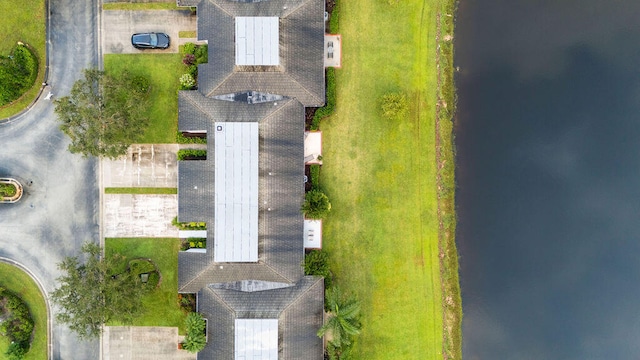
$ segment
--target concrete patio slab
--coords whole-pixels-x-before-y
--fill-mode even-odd
[[[177,195],[143,195],[121,194],[104,194],[103,201],[103,221],[104,237],[178,237],[178,229],[171,224],[172,219],[177,216]]]
[[[103,338],[103,360],[156,360],[160,359],[167,360],[196,360],[196,355],[177,348],[178,344],[182,339],[178,334],[178,329],[174,327],[105,327]]]
[[[341,35],[333,35],[325,34],[325,52],[324,67],[330,67],[341,68]]]
[[[103,26],[102,37],[102,46],[104,54],[115,53],[122,54],[147,53],[177,53],[179,42],[179,31],[195,31],[197,27],[196,22],[196,16],[191,14],[190,10],[151,10],[141,11],[119,10],[108,10],[102,11],[102,22]],[[159,50],[138,50],[131,45],[131,35],[140,32],[163,32],[169,35],[171,39],[171,43],[169,49]]]
[[[161,145],[145,144],[130,146],[126,155],[116,160],[103,160],[102,165],[103,187],[177,187],[177,158],[176,154],[179,148],[178,144],[165,144]]]

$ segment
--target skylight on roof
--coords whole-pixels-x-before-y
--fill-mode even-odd
[[[279,17],[235,17],[236,33],[236,65],[261,65],[274,66],[279,65]]]
[[[267,360],[278,360],[278,319],[235,319],[235,360],[252,360],[256,359]]]
[[[214,127],[215,185],[214,250],[214,262],[258,262],[258,123],[226,122],[216,122]]]

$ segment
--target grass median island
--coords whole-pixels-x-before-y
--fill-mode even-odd
[[[10,1],[0,1],[0,12],[2,16],[0,20],[0,55],[9,55],[18,42],[22,42],[29,45],[39,60],[38,73],[32,87],[23,95],[13,102],[4,106],[0,107],[0,120],[16,114],[25,109],[36,97],[40,89],[40,85],[44,80],[46,52],[45,47],[45,24],[46,20],[45,11],[45,0],[34,0],[17,4]]]
[[[181,334],[185,332],[184,322],[187,315],[181,309],[178,303],[178,296],[177,292],[178,284],[177,269],[178,255],[180,244],[179,240],[175,238],[106,238],[105,243],[105,253],[110,254],[119,253],[129,260],[140,258],[149,258],[158,268],[161,278],[161,283],[159,288],[145,295],[142,300],[144,311],[134,319],[132,326],[167,326],[178,327]],[[124,325],[113,322],[106,325],[115,326]]]
[[[141,143],[152,143],[156,144],[167,143],[175,143],[177,129],[178,103],[177,91],[180,85],[179,77],[185,72],[181,54],[105,54],[104,59],[104,67],[106,72],[114,74],[121,73],[126,70],[135,75],[142,75],[149,79],[151,84],[151,90],[148,113],[150,122]]]
[[[453,1],[383,1],[371,3],[364,0],[339,2],[343,57],[342,69],[336,70],[337,98],[335,113],[319,123],[324,136],[321,186],[332,201],[332,210],[325,220],[323,229],[324,247],[329,253],[336,284],[346,293],[355,293],[361,301],[363,327],[354,348],[354,359],[458,359],[460,351],[444,344],[449,341],[444,331],[443,312],[446,308],[442,280],[457,289],[457,257],[455,257],[455,278],[447,275],[440,258],[440,228],[438,178],[436,151],[436,106],[439,98],[436,36],[439,16]],[[382,99],[389,94],[400,94],[407,98],[408,109],[383,118]],[[451,146],[451,132],[441,131],[441,146]],[[453,187],[453,171],[442,179]],[[453,300],[452,308],[460,305],[459,298]],[[455,107],[452,100],[448,109]]]
[[[39,288],[29,275],[23,271],[11,265],[0,262],[0,286],[12,292],[20,297],[27,305],[35,323],[34,328],[34,334],[30,349],[23,359],[28,360],[44,360],[48,358],[47,349],[47,310],[44,298]],[[0,358],[4,357],[10,342],[5,337],[0,336]]]

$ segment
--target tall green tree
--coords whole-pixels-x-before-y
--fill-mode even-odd
[[[354,297],[344,298],[337,286],[327,290],[325,296],[325,307],[328,312],[328,319],[322,327],[318,330],[317,335],[321,337],[328,333],[333,347],[338,349],[343,348],[347,348],[351,345],[354,336],[359,334],[361,330],[361,324],[359,320],[360,308],[360,304]]]
[[[67,257],[57,266],[64,274],[57,279],[60,285],[51,293],[51,300],[61,308],[56,315],[57,320],[68,325],[72,331],[76,332],[80,338],[93,338],[100,335],[103,324],[111,320],[118,320],[124,323],[130,323],[134,317],[141,309],[141,298],[145,291],[138,277],[127,271],[119,273],[126,265],[124,257],[119,255],[107,256],[102,256],[102,249],[98,245],[87,243],[82,248],[82,252],[85,256],[85,261],[81,262],[78,257]]]
[[[128,147],[141,138],[150,121],[146,115],[150,87],[148,79],[125,72],[116,77],[95,69],[86,69],[84,73],[84,78],[74,82],[70,95],[55,100],[55,111],[61,124],[60,129],[72,139],[68,150],[73,153],[79,153],[85,156],[92,156],[116,158],[126,153]]]

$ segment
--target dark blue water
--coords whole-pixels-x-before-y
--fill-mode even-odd
[[[456,131],[458,152],[458,242],[461,258],[461,279],[463,299],[463,354],[465,359],[640,359],[640,1],[546,0],[489,0],[481,1],[461,0],[456,33],[456,60],[458,67],[459,108]]]

